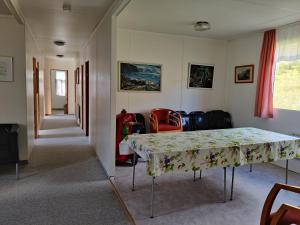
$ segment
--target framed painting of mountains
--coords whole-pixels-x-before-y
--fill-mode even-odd
[[[254,70],[254,65],[245,65],[241,66],[236,66],[235,69],[235,83],[253,83],[254,74],[253,76]]]
[[[200,64],[189,63],[189,69],[188,84],[188,88],[212,88],[213,84],[214,69],[214,65],[210,65]]]
[[[162,69],[162,65],[158,64],[135,63],[131,62],[119,62],[119,69],[118,67],[119,75],[119,91],[140,91],[153,92],[157,92],[161,91],[161,83]]]

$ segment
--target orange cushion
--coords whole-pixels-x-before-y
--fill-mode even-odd
[[[294,212],[288,211],[282,219],[278,224],[279,225],[288,225],[295,224],[300,225],[300,218],[299,214],[298,214]],[[274,216],[275,213],[273,213],[272,215],[271,213],[270,220],[269,225],[271,221]]]
[[[159,124],[158,126],[158,130],[161,131],[169,131],[176,130],[180,130],[180,127],[171,125],[169,124]]]

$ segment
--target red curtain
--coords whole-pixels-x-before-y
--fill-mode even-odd
[[[265,31],[264,36],[263,43],[261,51],[259,68],[258,75],[258,80],[256,97],[255,110],[255,116],[263,118],[273,118],[273,74],[274,62],[276,42],[276,30]]]

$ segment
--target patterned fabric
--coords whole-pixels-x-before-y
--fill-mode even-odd
[[[248,164],[266,162],[270,162],[287,159],[292,159],[300,155],[300,138],[285,135],[255,128],[236,128],[232,129],[208,130],[199,131],[185,132],[132,135],[128,136],[122,143],[126,142],[130,149],[140,155],[143,159],[147,161],[147,173],[151,176],[158,176],[162,174],[174,171],[187,171],[204,169],[220,167],[237,166]]]

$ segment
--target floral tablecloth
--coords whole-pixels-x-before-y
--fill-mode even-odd
[[[298,138],[255,128],[234,128],[232,129],[208,130],[199,131],[168,133],[144,134],[134,135],[130,135],[124,140],[122,144],[126,143],[131,150],[135,152],[147,161],[147,173],[151,176],[158,176],[162,174],[174,171],[187,171],[205,169],[219,167],[238,166],[248,164],[266,162],[270,162],[279,160],[292,159],[300,155],[300,139]]]

